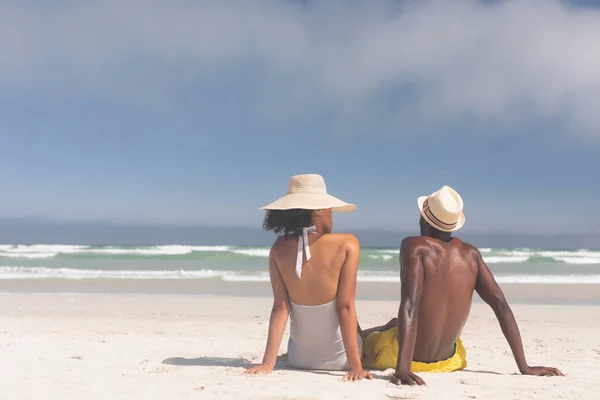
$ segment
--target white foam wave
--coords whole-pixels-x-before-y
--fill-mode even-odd
[[[21,253],[62,253],[67,254],[72,253],[76,253],[89,248],[89,246],[79,245],[49,245],[39,244],[37,245],[4,245],[0,246],[0,251],[8,253],[18,254]]]
[[[399,255],[399,250],[395,249],[388,249],[384,250],[379,250],[376,252],[383,254],[392,254]]]
[[[500,283],[527,284],[527,283],[536,284],[600,284],[600,275],[507,275],[505,276],[496,276],[496,281]]]
[[[95,270],[64,268],[26,267],[16,267],[4,266],[0,268],[0,280],[19,279],[71,279],[75,280],[88,279],[133,279],[137,280],[154,279],[202,279],[223,277],[234,272],[228,271],[216,271],[208,269],[196,270]]]
[[[515,256],[511,257],[493,256],[483,256],[484,261],[489,264],[498,263],[515,263],[527,261],[530,258],[525,256],[523,257]]]
[[[389,254],[372,254],[368,256],[368,257],[375,260],[379,260],[388,261],[393,259],[394,257],[393,255]]]
[[[37,245],[0,245],[0,258],[42,259],[51,258],[66,254],[72,254],[96,256],[106,255],[113,256],[172,256],[185,255],[193,253],[212,252],[228,253],[252,257],[268,257],[270,249],[261,247],[247,248],[222,245],[216,246],[165,245],[153,246],[125,247],[120,246],[94,247],[83,245],[53,245],[39,244]],[[546,258],[541,262],[556,262],[570,264],[593,265],[600,265],[600,251],[595,251],[582,249],[570,251],[562,250],[558,251],[525,249],[506,250],[502,249],[482,248],[480,250],[486,262],[491,264],[498,263],[515,263],[533,261],[532,258]],[[398,256],[400,250],[394,249],[383,249],[379,250],[368,250],[368,258],[372,260],[387,262]]]
[[[89,246],[61,245],[46,245],[41,244],[37,245],[0,245],[0,257],[9,258],[41,259],[54,257],[61,253],[66,254],[71,254],[79,252],[89,248]]]
[[[525,262],[534,258],[544,258],[551,259],[557,262],[562,262],[570,264],[583,264],[587,265],[600,264],[600,252],[587,250],[567,251],[557,251],[535,250],[526,249],[508,250],[493,250],[491,252],[483,254],[484,260],[488,263],[508,263]]]
[[[568,264],[586,264],[591,265],[596,264],[600,265],[600,257],[596,258],[590,257],[555,257],[555,260],[562,261]]]
[[[220,278],[224,281],[233,282],[269,282],[270,278],[268,274],[261,274],[259,275],[229,275],[223,276]]]
[[[192,246],[191,249],[196,252],[222,252],[229,251],[230,247],[231,246]]]
[[[250,256],[259,257],[269,257],[270,249],[256,248],[251,248],[249,249],[234,249],[229,251],[233,253]]]
[[[114,247],[86,250],[85,253],[98,254],[123,255],[144,255],[148,256],[157,255],[182,255],[191,253],[193,250],[191,246],[173,245],[167,245],[163,246],[157,246],[145,248],[120,248]]]
[[[97,248],[92,248],[88,246],[54,245],[0,245],[0,257],[21,258],[35,259],[50,258],[63,254],[124,255],[138,255],[147,256],[170,255],[183,255],[195,252],[224,252],[229,251],[230,246],[196,246],[174,245],[166,245],[139,247],[121,247],[113,246]]]
[[[11,258],[15,258],[36,259],[51,258],[56,256],[60,253],[20,253],[4,252],[0,252],[0,257]]]
[[[218,271],[209,269],[195,270],[94,270],[63,268],[25,267],[1,266],[0,271],[0,280],[29,279],[65,279],[72,280],[95,279],[156,280],[203,279],[219,279],[229,282],[269,282],[269,277],[266,272],[254,273],[230,271]],[[600,284],[600,275],[497,275],[496,280],[501,283],[546,284]],[[358,282],[400,282],[399,274],[390,272],[359,272]]]

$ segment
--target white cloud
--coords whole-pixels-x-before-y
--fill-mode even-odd
[[[123,101],[170,106],[187,85],[223,78],[232,68],[252,66],[256,71],[257,104],[261,111],[286,122],[295,117],[310,117],[327,109],[337,129],[356,128],[402,133],[411,129],[432,130],[438,126],[467,120],[477,124],[493,124],[495,129],[524,127],[532,124],[556,122],[564,132],[584,140],[600,141],[600,10],[570,8],[560,1],[540,0],[485,3],[477,2],[415,1],[310,2],[304,7],[293,1],[133,1],[108,0],[93,2],[66,2],[60,5],[28,7],[18,0],[0,4],[0,87],[74,100],[82,96],[107,97]]]

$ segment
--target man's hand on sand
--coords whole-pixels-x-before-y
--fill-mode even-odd
[[[373,377],[371,373],[362,369],[359,370],[352,370],[346,373],[343,379],[345,381],[356,381],[361,380],[366,378],[372,381]]]
[[[261,364],[252,367],[245,371],[244,374],[253,375],[264,375],[269,374],[273,371],[273,367],[269,365],[265,364]]]
[[[393,374],[391,378],[391,382],[397,385],[425,385],[425,383],[419,376],[409,371],[407,372],[398,372]]]
[[[548,367],[536,366],[532,366],[534,367],[528,367],[523,371],[522,372],[523,375],[542,376],[564,376],[564,375],[561,371],[556,368]]]

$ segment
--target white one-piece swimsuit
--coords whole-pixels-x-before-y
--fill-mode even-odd
[[[291,367],[301,369],[328,370],[348,370],[348,363],[340,328],[336,304],[336,299],[328,303],[315,306],[298,305],[290,301],[291,307],[291,317],[290,338],[288,344],[288,362]],[[307,228],[303,228],[303,235],[298,238],[298,254],[296,266],[296,275],[301,278],[303,259],[303,250],[308,261],[311,257],[308,242],[308,234],[315,233],[315,226]],[[359,353],[361,352],[362,342],[359,335]]]

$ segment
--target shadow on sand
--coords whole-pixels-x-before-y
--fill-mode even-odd
[[[162,361],[162,364],[180,366],[199,366],[212,367],[216,366],[225,367],[243,368],[246,369],[258,364],[252,361],[242,358],[207,357],[192,358],[176,357],[168,358]],[[278,356],[274,370],[288,369],[286,365],[287,359],[287,355]]]
[[[166,358],[162,363],[167,365],[184,366],[216,366],[235,367],[248,368],[253,365],[250,361],[242,358],[234,358],[212,357],[186,358],[180,357]]]
[[[463,372],[472,373],[484,374],[503,375],[509,376],[507,375],[516,375],[514,374],[506,373],[502,373],[493,371],[481,370],[475,370],[465,369],[461,371]]]
[[[181,366],[227,367],[247,369],[258,364],[249,360],[242,358],[208,357],[189,358],[179,357],[173,357],[162,360],[162,364],[168,365]],[[296,370],[287,365],[287,354],[278,356],[274,370]],[[341,378],[345,375],[343,371],[324,371],[308,370],[305,372],[310,372],[314,374],[323,375],[328,375]],[[483,374],[501,375],[515,375],[485,370],[475,370],[465,369],[460,372]],[[380,371],[371,371],[374,379],[381,380],[389,380],[392,373],[387,373]]]
[[[248,369],[258,363],[242,358],[208,357],[189,358],[179,357],[173,357],[162,360],[162,364],[168,365],[181,366],[227,367],[240,368]],[[299,371],[287,365],[287,354],[278,356],[274,371],[279,371],[283,370],[292,371]],[[345,371],[329,371],[307,370],[301,370],[303,371],[319,375],[327,375],[341,379],[345,376]],[[389,380],[391,374],[382,373],[379,371],[371,371],[373,375],[374,379],[378,379]]]

